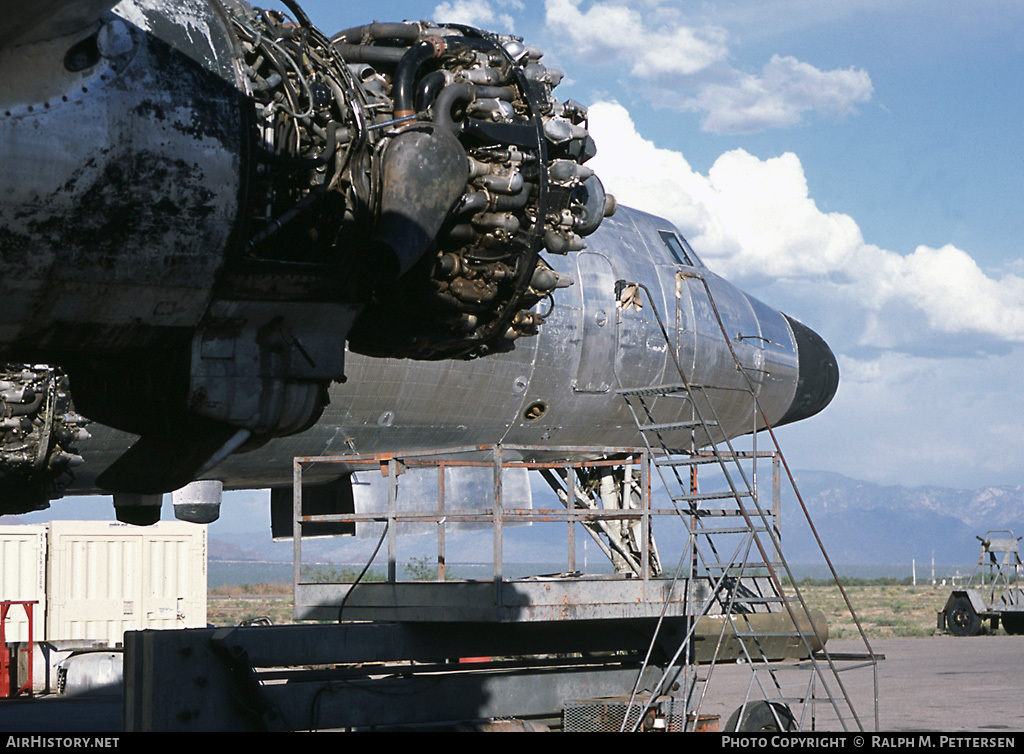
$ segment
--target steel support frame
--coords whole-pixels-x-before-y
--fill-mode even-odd
[[[567,700],[618,695],[635,683],[642,655],[653,631],[653,622],[647,619],[498,625],[450,624],[376,624],[370,623],[126,632],[124,731],[232,731],[361,728],[401,725],[427,725],[508,717],[558,720]],[[461,657],[511,656],[530,658],[518,664],[504,661],[459,663]],[[667,642],[678,641],[682,623],[670,622]],[[648,668],[650,683],[662,670],[656,663]]]

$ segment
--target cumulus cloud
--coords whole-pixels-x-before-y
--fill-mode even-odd
[[[1013,388],[1024,365],[1024,346],[1016,346],[1003,356],[947,357],[938,369],[934,358],[889,351],[866,359],[839,356],[841,384],[833,403],[818,417],[776,430],[787,456],[801,468],[830,470],[881,483],[973,486],[1020,483],[1019,438],[1021,432],[1019,412],[1011,409],[1018,401]]]
[[[642,10],[611,2],[594,2],[585,7],[582,0],[546,0],[548,29],[567,41],[566,52],[588,64],[625,66],[644,86],[645,93],[658,105],[703,113],[702,128],[715,133],[748,133],[798,124],[811,112],[842,118],[855,110],[856,105],[869,101],[874,90],[868,73],[854,69],[824,71],[792,57],[774,55],[757,76],[729,66],[728,34],[723,28],[708,24],[697,26],[679,20],[676,12],[655,2],[645,4]]]
[[[703,112],[702,127],[705,131],[720,133],[750,133],[771,128],[790,126],[800,122],[805,114],[812,111],[840,118],[851,113],[856,105],[870,100],[874,90],[869,75],[862,70],[854,69],[823,71],[794,58],[775,55],[765,66],[760,76],[738,74],[736,82],[728,85],[712,84],[703,88],[698,96],[687,101],[686,107]]]
[[[648,23],[637,9],[608,2],[595,2],[582,11],[580,0],[546,0],[546,20],[549,30],[567,39],[574,53],[589,62],[622,63],[629,65],[632,75],[645,79],[671,75],[692,75],[725,58],[727,51],[725,30],[710,26],[695,28],[679,23]]]
[[[948,346],[962,349],[979,348],[977,339],[949,336],[983,336],[989,344],[1024,344],[1024,277],[1008,272],[997,278],[983,271],[968,253],[950,245],[937,249],[921,246],[906,256],[866,243],[856,222],[846,214],[822,211],[811,198],[800,158],[790,153],[764,160],[738,149],[719,156],[706,176],[694,171],[680,153],[660,148],[637,133],[628,111],[614,103],[598,103],[590,108],[590,127],[599,148],[593,165],[609,190],[622,202],[666,217],[676,223],[713,270],[751,286],[799,292],[802,307],[826,312],[843,326],[845,340],[838,347],[869,346],[915,352],[923,342],[945,339]]]
[[[947,332],[955,332],[966,327],[978,331],[996,334],[1015,342],[1024,342],[1024,278],[1010,274],[997,278],[989,277],[967,253],[951,245],[946,245],[939,250],[920,245],[911,256],[900,258],[901,264],[896,265],[897,282],[894,287],[907,293],[920,308],[928,313],[932,327]]]
[[[443,2],[436,6],[433,13],[433,20],[443,23],[455,23],[508,33],[514,31],[514,19],[509,13],[497,13],[487,0],[452,0],[448,2]],[[522,3],[517,0],[511,0],[511,2],[505,1],[502,5],[522,9]]]

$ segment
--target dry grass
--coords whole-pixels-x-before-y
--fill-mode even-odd
[[[868,638],[926,637],[937,634],[936,613],[944,606],[950,587],[894,585],[868,585],[845,586],[846,593]],[[275,624],[292,623],[292,605],[291,586],[287,584],[255,584],[210,589],[208,603],[208,622],[217,626],[236,625],[241,621],[266,616]],[[834,639],[859,637],[859,633],[839,590],[835,586],[800,585],[799,590],[810,607],[820,609],[828,619],[830,636]],[[983,631],[990,630],[985,622]]]
[[[870,638],[925,637],[937,634],[936,614],[944,605],[949,593],[949,587],[896,585],[859,585],[843,587],[865,633]],[[800,592],[810,607],[820,609],[828,619],[830,639],[853,638],[860,636],[842,593],[834,586],[799,586]]]
[[[288,583],[264,583],[258,584],[224,585],[208,590],[208,595],[218,597],[231,596],[274,595],[272,596],[290,595],[292,591],[292,585]]]
[[[216,587],[208,591],[207,610],[207,623],[217,626],[233,626],[245,621],[266,617],[275,625],[280,624],[291,623],[293,602],[291,584],[245,584]]]

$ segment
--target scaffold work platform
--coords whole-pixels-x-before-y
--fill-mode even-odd
[[[753,424],[742,449],[723,433],[708,387],[690,383],[649,290],[632,283],[656,315],[680,380],[670,385],[616,385],[635,422],[640,447],[569,447],[496,444],[377,454],[295,458],[291,494],[295,619],[324,624],[126,634],[126,730],[380,729],[395,726],[493,725],[495,719],[564,730],[863,730],[878,725],[877,659],[855,617],[864,651],[830,654],[826,616],[808,604],[782,551],[782,480],[799,511],[786,524],[809,526],[848,610],[854,613],[811,522],[778,444],[759,407],[754,377],[735,359],[749,388],[735,390],[733,407],[749,399]],[[310,537],[341,532],[355,552],[337,569],[303,561]],[[874,699],[855,701],[846,690],[845,672],[873,672]],[[698,282],[735,358],[707,282],[691,271],[678,279],[677,289]],[[679,417],[682,404],[687,421],[658,419],[660,410]],[[769,450],[757,446],[762,433],[770,436]],[[482,573],[467,568],[486,559]]]

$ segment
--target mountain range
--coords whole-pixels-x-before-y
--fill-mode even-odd
[[[935,486],[910,487],[874,484],[830,472],[802,471],[796,474],[801,496],[832,563],[838,564],[905,564],[909,577],[911,561],[916,561],[919,577],[931,562],[968,568],[979,559],[979,537],[989,530],[1008,529],[1024,536],[1024,486],[986,487],[972,490]],[[267,525],[255,531],[252,522],[269,520],[268,514],[239,516],[243,512],[225,501],[225,519],[210,528],[210,559],[241,560],[291,560],[291,542],[271,542]],[[565,526],[552,524],[507,528],[504,532],[506,559],[527,562],[550,562],[564,555]],[[782,549],[789,563],[810,564],[822,562],[819,549],[794,495],[782,490]],[[303,540],[304,558],[353,564],[368,556],[377,539],[376,535],[354,540]],[[492,545],[489,533],[452,532],[448,537],[449,562],[486,562],[491,559]],[[436,547],[434,537],[425,535],[408,538],[399,554],[400,560],[431,556]],[[252,495],[247,505],[266,506],[260,493],[234,493]],[[591,547],[590,558],[599,557],[596,548]],[[663,547],[666,559],[671,548]]]
[[[979,558],[978,537],[990,530],[1007,529],[1024,536],[1024,486],[994,486],[971,489],[930,486],[881,485],[829,472],[799,471],[796,475],[802,498],[832,563],[839,565],[904,564],[907,577],[913,560],[920,578],[932,562],[969,569]],[[220,519],[208,528],[210,560],[292,562],[292,542],[272,542],[269,531],[269,494],[265,491],[227,492]],[[537,524],[527,527],[507,527],[503,534],[507,562],[548,563],[565,560],[565,524]],[[820,552],[793,493],[782,490],[782,538],[784,555],[791,564],[814,564],[822,562]],[[378,540],[376,532],[360,538],[303,539],[303,562],[359,563],[368,558]],[[22,516],[0,516],[0,524],[26,524],[58,519],[114,519],[110,498],[92,497],[57,500],[48,511]],[[446,542],[449,562],[490,562],[493,550],[490,532],[449,531]],[[433,535],[399,536],[398,562],[433,556],[437,549]],[[587,535],[577,534],[578,551],[593,563],[602,557],[593,542],[582,548]],[[663,558],[669,563],[679,551],[671,538],[659,534]],[[534,507],[558,507],[540,497],[539,489],[534,492]],[[666,531],[668,521],[656,522],[655,533]],[[172,517],[169,503],[164,505],[164,518]],[[377,562],[384,560],[387,548],[383,547]],[[938,565],[936,575],[946,575]]]
[[[833,563],[909,563],[914,559],[920,568],[932,560],[945,564],[971,564],[977,561],[979,553],[978,537],[990,530],[1008,529],[1024,536],[1024,486],[986,487],[970,490],[936,486],[889,486],[851,479],[836,473],[803,471],[796,474],[798,486],[812,520]],[[783,541],[787,558],[793,562],[804,562],[817,550],[806,526],[787,539],[786,523],[800,512],[794,497],[783,493]]]

